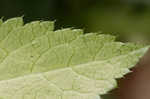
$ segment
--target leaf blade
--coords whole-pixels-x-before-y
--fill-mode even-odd
[[[115,42],[115,37],[110,35],[99,34],[93,33],[83,34],[83,31],[79,29],[65,29],[53,31],[53,22],[42,22],[36,21],[23,26],[18,28],[12,32],[7,35],[9,36],[3,39],[0,45],[0,52],[5,54],[3,49],[7,49],[8,53],[5,57],[0,57],[0,59],[5,59],[0,62],[0,98],[5,99],[45,99],[49,98],[54,99],[100,99],[99,95],[105,94],[117,86],[116,79],[121,77],[127,73],[128,73],[130,68],[134,66],[145,53],[146,53],[150,46],[136,45],[132,43],[127,43]],[[19,34],[18,29],[22,31],[26,30],[21,38],[14,34]],[[17,47],[13,48],[6,46],[9,43],[13,45],[17,45]],[[21,44],[16,44],[16,41],[21,42],[20,40],[22,40]],[[35,38],[30,38],[26,33],[33,37]]]

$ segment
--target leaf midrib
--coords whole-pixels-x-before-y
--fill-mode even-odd
[[[130,54],[135,54],[133,53],[140,52],[142,50],[148,49],[150,46],[146,46],[148,47],[141,48],[128,53],[128,54],[125,54],[113,57],[109,59],[100,61],[94,61],[82,64],[79,64],[73,67],[69,67],[61,68],[53,70],[48,70],[50,71],[44,72],[34,73],[22,76],[20,76],[13,78],[4,80],[0,80],[0,83],[6,81],[8,81],[18,79],[24,77],[30,76],[34,76],[46,73],[52,72],[56,72],[61,71],[67,69],[80,68],[81,66],[85,66],[90,64],[99,63],[103,63],[104,61],[104,63],[110,60],[115,59],[122,57],[125,57],[129,55]]]

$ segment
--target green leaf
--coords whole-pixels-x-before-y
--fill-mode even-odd
[[[109,91],[117,86],[116,79],[121,77],[125,74],[129,72],[129,68],[133,67],[145,53],[148,50],[149,46],[139,45],[141,44],[126,43],[116,42],[114,36],[94,33],[83,34],[83,31],[79,29],[73,29],[69,28],[55,31],[53,31],[53,22],[46,21],[37,21],[29,23],[25,25],[16,26],[11,29],[13,25],[11,24],[19,24],[23,22],[10,21],[15,19],[10,19],[0,25],[0,31],[4,31],[8,34],[4,36],[3,32],[0,32],[0,34],[4,37],[2,38],[0,44],[0,99],[100,99],[100,95],[106,94]],[[8,31],[6,28],[9,28],[9,33]],[[7,23],[7,26],[3,25]],[[15,20],[18,20],[16,17]],[[20,17],[19,20],[22,20]]]
[[[2,18],[1,20],[0,18],[0,27],[3,22]]]
[[[18,17],[19,18],[13,18],[8,20],[3,23],[2,24],[2,19],[0,22],[1,26],[0,24],[0,41],[2,41],[10,32],[16,28],[21,27],[23,25],[23,21],[22,18]]]
[[[49,21],[43,21],[45,22],[39,21],[34,21],[36,22],[32,22],[23,26],[20,26],[15,28],[11,31],[9,33],[7,36],[3,37],[2,41],[0,43],[0,52],[3,53],[0,58],[0,63],[10,52],[14,51],[23,46],[26,44],[30,43],[32,41],[36,38],[41,36],[45,34],[49,31],[52,31],[54,28],[54,23]],[[2,30],[2,32],[0,32],[0,34],[2,37],[4,32],[8,30],[3,30],[6,28],[4,27],[7,22],[8,26],[6,27],[9,27],[11,22],[12,25],[13,22],[10,21],[12,21],[16,20],[14,21],[18,22],[19,21],[20,22],[19,23],[24,23],[21,21],[21,22],[20,21],[22,18],[16,18],[18,19],[14,18],[16,19],[11,19],[2,24],[2,27],[1,25],[0,30]]]

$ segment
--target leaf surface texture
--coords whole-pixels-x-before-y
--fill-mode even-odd
[[[130,72],[130,68],[134,66],[145,53],[148,50],[149,46],[138,44],[128,43],[116,42],[114,36],[102,34],[93,33],[89,33],[83,34],[83,31],[79,29],[75,29],[67,28],[54,31],[54,22],[48,21],[35,21],[24,25],[21,17],[10,19],[4,22],[1,19],[0,24],[0,99],[100,99],[100,95],[106,94],[109,91],[117,86],[116,80],[115,79],[123,77],[126,73]]]

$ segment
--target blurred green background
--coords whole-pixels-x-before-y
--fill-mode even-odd
[[[44,20],[56,20],[56,29],[64,27],[70,27],[81,28],[85,30],[87,32],[98,32],[111,33],[117,35],[119,35],[119,40],[126,41],[144,42],[148,42],[150,40],[149,37],[150,27],[149,29],[150,23],[150,1],[148,0],[0,0],[0,17],[4,17],[4,19],[7,19],[13,17],[20,16],[24,16],[25,22],[29,22],[30,21],[39,19]]]
[[[19,16],[24,16],[24,18],[25,22],[29,22],[35,20],[52,20],[56,21],[56,29],[67,27],[81,28],[85,30],[87,32],[97,32],[110,33],[118,36],[118,40],[125,42],[131,41],[136,42],[140,42],[149,43],[150,39],[150,0],[0,0],[0,17],[4,17],[4,19],[6,19]],[[106,94],[104,99],[110,99],[109,96],[112,99],[113,95],[111,91],[108,96]]]

